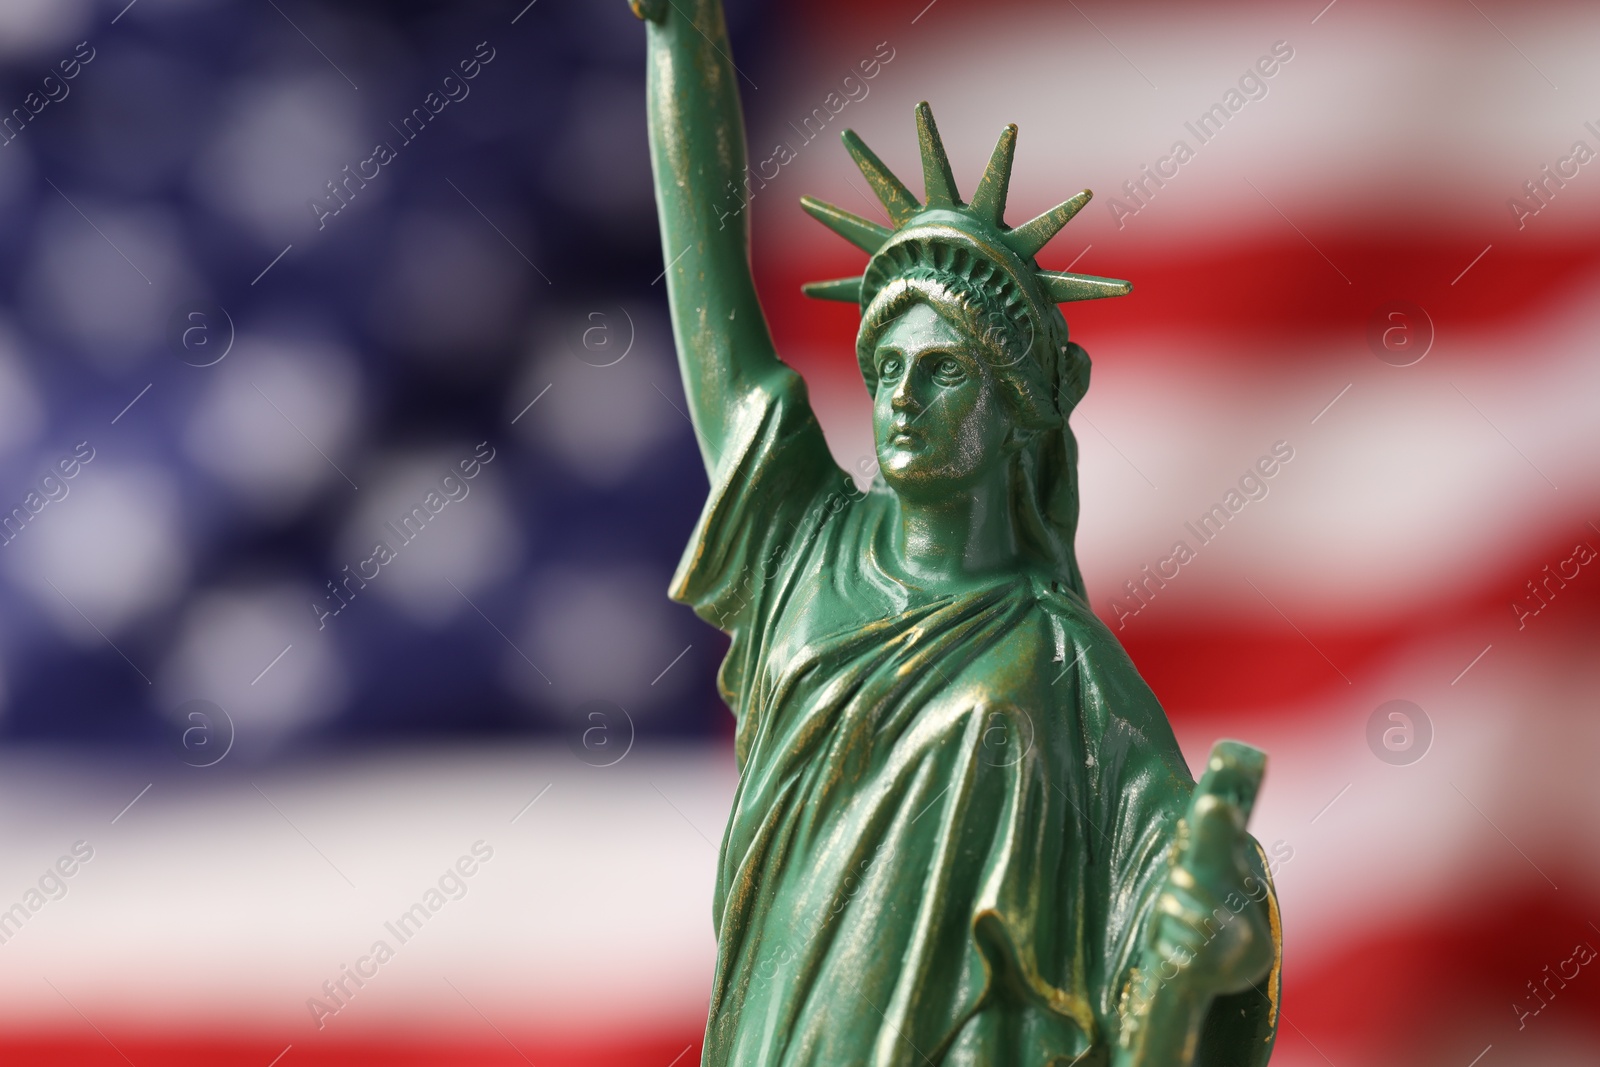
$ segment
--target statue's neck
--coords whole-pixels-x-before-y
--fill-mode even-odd
[[[903,567],[913,578],[937,584],[965,584],[1014,567],[1018,557],[1017,541],[1005,485],[999,478],[978,487],[934,501],[899,496],[893,547]]]

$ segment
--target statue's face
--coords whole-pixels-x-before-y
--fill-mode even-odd
[[[882,332],[874,356],[878,380],[873,407],[876,453],[886,483],[903,496],[932,500],[968,489],[1003,469],[1011,420],[1003,406],[992,371],[980,357],[975,343],[924,303],[914,304]]]

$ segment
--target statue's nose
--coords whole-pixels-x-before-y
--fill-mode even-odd
[[[920,406],[913,395],[912,386],[914,372],[908,371],[896,387],[891,398],[891,406],[893,410],[900,411],[917,410]]]

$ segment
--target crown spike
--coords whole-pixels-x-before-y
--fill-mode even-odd
[[[949,160],[927,101],[921,101],[915,108],[917,131],[924,176],[926,206],[930,208],[946,208],[958,206],[960,202]]]
[[[851,277],[806,283],[802,287],[803,294],[809,297],[826,300],[856,303],[860,302],[861,288],[863,280],[862,276]]]
[[[890,230],[878,224],[806,195],[800,197],[802,209],[830,229],[870,255],[877,252],[891,235]]]
[[[1088,275],[1049,271],[1039,271],[1034,274],[1053,301],[1060,303],[1128,295],[1133,287],[1129,281]]]
[[[970,204],[971,211],[998,228],[1004,227],[1003,218],[1014,156],[1017,133],[1017,125],[1009,123],[1003,130]]]
[[[1031,258],[1073,218],[1092,197],[1091,190],[1084,190],[1071,198],[1018,227],[1004,234],[1002,238],[1007,245],[1025,259]]]
[[[921,207],[907,188],[865,144],[853,130],[847,129],[841,134],[844,144],[896,227],[903,226]]]

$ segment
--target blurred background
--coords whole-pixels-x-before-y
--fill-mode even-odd
[[[338,3],[304,0],[0,0],[0,1061],[9,1064],[682,1064],[697,1063],[714,955],[710,907],[716,847],[735,783],[731,718],[712,681],[725,643],[664,592],[707,489],[675,371],[645,138],[642,30],[620,1]],[[750,206],[756,276],[781,353],[806,376],[837,460],[864,481],[872,468],[868,402],[852,357],[856,310],[802,300],[800,282],[858,273],[863,256],[797,210],[802,192],[881,218],[836,138],[849,125],[917,189],[912,106],[930,99],[962,187],[970,192],[1004,123],[1021,126],[1008,218],[1016,224],[1086,186],[1098,197],[1040,257],[1044,266],[1134,280],[1129,298],[1066,308],[1097,369],[1081,408],[1082,558],[1092,601],[1166,706],[1193,766],[1221,735],[1266,747],[1273,761],[1252,828],[1280,862],[1286,981],[1275,1063],[1562,1067],[1600,1062],[1600,938],[1600,360],[1600,9],[1574,3],[1332,1],[1212,4],[937,0],[769,5],[733,0],[728,15],[760,188]]]

